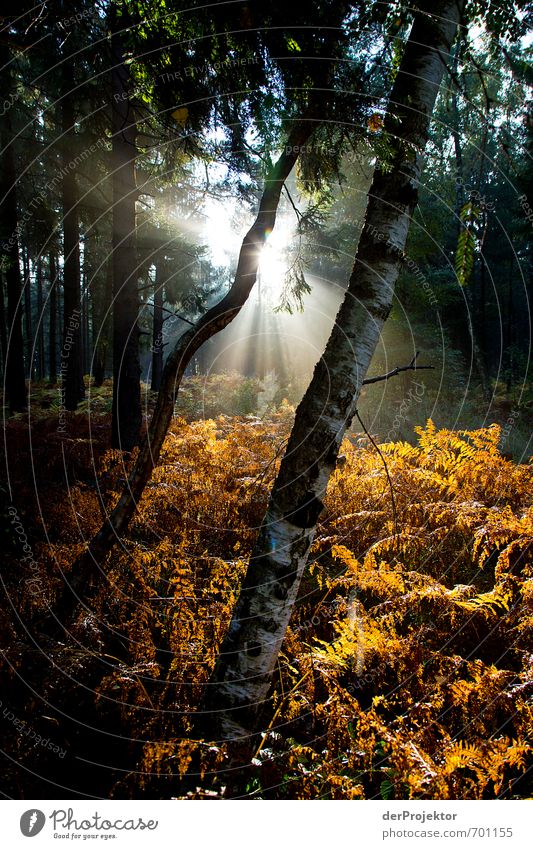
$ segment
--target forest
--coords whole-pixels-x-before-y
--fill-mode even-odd
[[[3,799],[312,800],[525,800],[533,797],[533,372],[530,360],[533,286],[533,7],[525,0],[316,0],[311,4],[233,0],[205,4],[166,0],[21,0],[2,4],[0,47],[0,351],[2,412],[0,675],[1,794]]]

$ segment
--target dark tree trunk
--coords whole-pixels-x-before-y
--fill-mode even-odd
[[[17,175],[15,165],[13,149],[13,133],[9,109],[2,119],[1,145],[0,228],[1,237],[0,250],[6,282],[7,296],[7,348],[5,360],[5,388],[7,401],[11,412],[22,411],[26,406],[26,392],[23,337],[22,330],[22,290],[19,261],[19,237],[16,186]],[[9,51],[5,45],[0,45],[0,79],[3,84],[3,96],[9,100],[12,92]]]
[[[89,372],[90,362],[90,338],[89,315],[90,308],[89,293],[87,285],[87,276],[85,273],[84,278],[84,286],[81,303],[82,317],[82,368],[83,374],[87,374]]]
[[[140,388],[139,330],[138,326],[139,298],[137,279],[136,245],[135,230],[136,218],[135,209],[137,194],[135,171],[136,147],[136,129],[135,118],[129,97],[130,85],[129,71],[125,63],[121,32],[124,26],[123,18],[118,21],[113,13],[111,42],[112,58],[112,111],[113,133],[112,150],[113,194],[113,379],[112,446],[129,452],[139,443],[142,418]]]
[[[158,392],[161,386],[163,367],[163,325],[164,275],[165,263],[163,257],[157,257],[155,268],[153,322],[152,361],[151,390]]]
[[[475,306],[471,286],[467,285],[465,289],[465,300],[467,311],[467,325],[470,338],[473,363],[478,375],[483,396],[486,402],[490,403],[492,395],[489,376],[483,348],[479,340],[478,325],[475,314]],[[459,112],[457,100],[457,93],[454,87],[452,95],[452,136],[454,144],[454,149],[456,172],[456,189],[455,210],[457,233],[458,239],[463,227],[460,217],[461,210],[465,203],[463,158],[459,130]],[[456,52],[454,60],[454,71],[457,67],[458,56]],[[484,274],[484,261],[482,257],[482,274]],[[452,80],[452,85],[456,84]]]
[[[515,360],[513,347],[514,341],[513,331],[514,323],[514,307],[513,288],[514,284],[513,271],[514,260],[511,258],[509,262],[508,284],[507,291],[506,328],[505,338],[507,374],[506,381],[506,392],[509,396],[514,380],[514,360]]]
[[[478,334],[480,347],[486,364],[487,372],[489,375],[487,342],[486,333],[487,329],[486,324],[486,305],[487,295],[486,272],[486,262],[483,253],[483,245],[487,230],[487,214],[483,210],[481,222],[482,238],[482,243],[480,259],[480,272],[478,312]]]
[[[92,334],[91,321],[92,299],[89,292],[87,290],[85,305],[86,303],[85,320],[85,368],[84,366],[85,373],[89,373],[90,369],[91,356],[92,352]]]
[[[0,348],[2,365],[2,369],[5,370],[6,355],[7,347],[6,324],[6,320],[4,282],[4,276],[0,271]]]
[[[57,377],[57,297],[58,286],[57,283],[57,256],[52,250],[49,255],[49,369],[50,383],[55,384]]]
[[[39,380],[43,380],[45,375],[46,366],[45,359],[44,334],[43,294],[42,273],[42,257],[38,256],[36,264],[37,309],[37,338],[36,342],[37,364],[37,376]]]
[[[23,282],[24,306],[24,326],[23,328],[26,346],[26,376],[31,380],[33,376],[34,366],[33,329],[31,301],[31,266],[28,245],[23,245],[22,250]]]
[[[63,402],[67,410],[75,410],[84,396],[81,353],[80,263],[78,194],[75,170],[69,167],[76,150],[75,118],[71,91],[74,87],[73,70],[71,60],[63,63],[63,97],[61,111],[63,137],[62,154],[63,178],[62,183],[63,239],[64,262],[63,271],[63,290],[64,294],[63,315],[63,341],[61,355],[61,378]]]
[[[62,276],[58,271],[56,288],[57,296],[57,317],[58,339],[58,349],[62,344],[62,339],[64,320],[64,311],[63,307],[64,301],[63,286],[59,284],[62,283]],[[59,349],[59,359],[57,365],[58,369],[61,368],[62,360],[61,352]],[[58,375],[60,386],[62,382],[62,375]]]
[[[92,372],[95,387],[101,387],[105,379],[110,337],[109,329],[112,306],[113,272],[113,261],[111,256],[107,259],[104,285],[98,287],[98,293],[92,299],[92,313],[93,343],[94,347]],[[95,281],[91,284],[94,288]]]
[[[93,344],[92,323],[92,297],[89,291],[87,291],[86,300],[86,350],[85,373],[89,374],[92,357]]]
[[[315,534],[330,476],[335,468],[341,441],[354,416],[361,386],[392,303],[394,289],[417,196],[430,119],[463,4],[449,1],[431,5],[435,15],[417,14],[390,97],[384,129],[395,152],[386,169],[377,168],[371,185],[364,225],[349,285],[325,350],[306,393],[297,410],[293,428],[227,636],[224,642],[197,721],[197,730],[207,738],[244,739],[257,728]]]

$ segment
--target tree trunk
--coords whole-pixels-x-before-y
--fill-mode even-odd
[[[69,167],[76,148],[75,118],[71,93],[74,87],[73,70],[71,60],[63,63],[63,97],[61,111],[63,138],[61,159],[63,172],[62,188],[63,238],[64,263],[63,268],[64,315],[63,326],[63,342],[61,356],[61,375],[62,397],[65,408],[72,411],[76,409],[79,402],[84,397],[81,352],[80,264],[78,195],[75,170]]]
[[[44,325],[43,302],[42,267],[42,257],[38,256],[36,264],[37,307],[37,338],[36,342],[37,354],[37,376],[39,380],[44,380],[46,366],[45,361],[44,338]]]
[[[489,385],[490,387],[490,362],[487,341],[487,328],[486,313],[487,299],[486,262],[484,254],[484,242],[487,232],[487,212],[483,211],[481,217],[481,231],[483,234],[481,241],[479,281],[478,323],[478,334],[479,344],[482,354]]]
[[[61,276],[58,272],[56,289],[57,295],[57,326],[61,335],[64,322],[64,294],[62,290],[62,286],[60,284]]]
[[[102,282],[99,277],[92,280],[91,284],[93,296],[91,300],[92,306],[92,320],[94,353],[92,359],[93,364],[91,369],[95,387],[101,387],[105,379],[110,337],[109,327],[112,308],[113,270],[113,261],[111,256],[107,259],[105,277]],[[98,281],[98,287],[96,291],[95,286]]]
[[[89,320],[90,312],[90,305],[88,283],[88,275],[84,271],[84,283],[81,302],[82,316],[82,370],[84,375],[88,373],[90,369],[90,324]]]
[[[137,196],[135,173],[136,145],[136,125],[132,107],[128,96],[130,88],[129,72],[124,60],[121,32],[124,25],[123,17],[118,22],[115,11],[112,18],[111,48],[112,52],[112,109],[113,137],[112,141],[113,203],[113,374],[112,446],[129,452],[139,443],[142,418],[140,388],[139,330],[138,325],[139,297],[136,273],[137,266],[135,228],[136,218],[135,207]]]
[[[514,341],[513,331],[514,325],[514,310],[513,287],[514,280],[513,275],[513,257],[509,262],[507,297],[507,305],[505,326],[506,330],[504,338],[504,360],[507,366],[506,387],[506,394],[509,395],[514,381],[514,351],[513,347]]]
[[[100,575],[103,560],[127,529],[160,454],[163,443],[174,412],[175,397],[187,365],[204,342],[225,328],[237,315],[246,301],[256,281],[261,251],[274,225],[281,192],[284,184],[298,158],[300,149],[309,139],[318,122],[311,114],[307,119],[294,123],[283,151],[266,180],[256,220],[244,238],[240,251],[235,277],[232,287],[222,300],[212,308],[178,339],[164,366],[161,385],[148,431],[141,447],[133,470],[116,506],[90,544],[88,550],[73,563],[70,581],[56,607],[58,621],[66,622],[72,614],[81,593],[85,603],[90,599],[96,576]]]
[[[361,386],[392,303],[394,288],[412,214],[415,207],[430,119],[463,3],[449,2],[431,4],[438,17],[417,12],[391,96],[384,127],[395,153],[388,170],[377,169],[371,186],[364,225],[349,286],[324,353],[316,368],[310,385],[297,410],[295,422],[234,613],[213,677],[208,685],[197,725],[203,736],[230,739],[244,738],[256,729],[298,591],[331,473],[334,469],[343,436],[354,415]]]
[[[51,251],[49,255],[49,375],[51,384],[55,384],[57,377],[57,353],[56,349],[57,343],[57,260],[55,252]]]
[[[488,371],[482,345],[479,343],[474,314],[475,310],[474,301],[471,288],[468,284],[465,288],[465,298],[467,309],[467,323],[471,344],[472,357],[479,379],[483,396],[486,402],[490,403],[492,395]],[[460,218],[460,214],[465,202],[463,158],[459,128],[459,110],[457,100],[457,94],[454,81],[451,82],[453,87],[452,94],[452,136],[454,144],[454,149],[456,172],[456,189],[455,210],[457,233],[458,240],[463,227]],[[459,50],[454,55],[453,69],[455,73],[458,66]],[[482,257],[482,274],[484,267],[484,261]]]
[[[24,333],[26,345],[26,375],[30,380],[33,378],[34,368],[33,331],[31,296],[31,268],[29,250],[28,244],[22,246],[23,285],[24,303]]]
[[[2,367],[3,372],[5,372],[6,355],[7,347],[6,322],[6,316],[4,294],[4,276],[0,271],[0,347]]]
[[[13,132],[9,108],[2,119],[1,145],[0,226],[1,239],[0,244],[0,253],[6,281],[7,297],[7,326],[8,334],[4,376],[6,397],[11,412],[22,411],[26,406],[26,391],[22,326],[22,290],[19,261],[19,231],[16,186],[17,177],[13,149]],[[1,80],[3,84],[3,95],[8,101],[14,96],[10,67],[10,58],[9,51],[5,45],[0,45],[0,56]]]
[[[155,267],[153,323],[152,364],[151,387],[152,391],[158,392],[161,386],[163,367],[163,311],[164,269],[165,265],[163,257],[157,257]]]

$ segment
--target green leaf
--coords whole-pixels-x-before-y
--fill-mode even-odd
[[[476,242],[475,227],[479,219],[480,211],[470,200],[465,203],[460,212],[460,219],[463,225],[458,240],[455,258],[455,268],[457,277],[459,284],[463,287],[467,286],[471,280],[474,268],[476,253]]]
[[[395,788],[393,783],[388,779],[386,779],[381,782],[380,787],[380,794],[382,799],[387,800],[394,798],[394,792]]]
[[[299,44],[292,38],[288,38],[287,41],[287,46],[290,52],[301,52],[301,48]]]

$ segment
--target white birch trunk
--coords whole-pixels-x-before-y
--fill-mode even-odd
[[[296,598],[331,473],[335,466],[341,441],[352,420],[364,378],[392,304],[393,293],[413,211],[416,205],[423,155],[431,116],[464,2],[444,2],[428,4],[433,14],[418,11],[393,88],[384,127],[394,147],[394,158],[388,171],[376,170],[370,191],[364,226],[348,288],[322,358],[317,365],[309,387],[296,412],[295,422],[226,639],[197,717],[197,728],[206,738],[239,739],[256,729]]]

